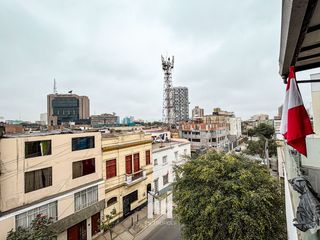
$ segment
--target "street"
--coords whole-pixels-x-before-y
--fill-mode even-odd
[[[180,234],[180,225],[176,223],[172,220],[167,219],[158,224],[156,228],[151,231],[144,239],[145,240],[164,240],[162,239],[171,240],[177,240],[181,239]]]

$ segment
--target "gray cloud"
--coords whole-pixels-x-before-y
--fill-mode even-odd
[[[0,2],[0,67],[1,89],[0,115],[8,119],[19,118],[19,113],[23,119],[37,120],[41,112],[46,112],[46,95],[52,92],[53,78],[57,79],[59,92],[66,92],[71,89],[77,94],[90,96],[92,113],[115,112],[122,116],[131,115],[150,120],[161,119],[163,78],[161,70],[160,54],[175,55],[176,63],[173,75],[174,85],[189,86],[191,108],[196,105],[203,106],[208,114],[213,107],[220,106],[245,118],[256,113],[266,112],[273,115],[283,100],[284,87],[278,74],[278,63],[281,3],[276,0],[265,2],[251,0],[223,2],[207,0],[199,1],[147,1],[114,0],[102,1],[16,1],[6,0]],[[305,101],[310,101],[309,86],[302,86]],[[300,75],[308,79],[308,74]]]

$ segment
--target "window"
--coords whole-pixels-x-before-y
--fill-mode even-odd
[[[116,203],[117,203],[117,197],[113,197],[107,201],[107,207],[108,207]]]
[[[127,155],[125,159],[126,161],[126,174],[131,174],[132,172],[132,155],[128,155],[128,157]]]
[[[192,142],[200,142],[200,139],[191,139]]]
[[[146,165],[147,165],[151,164],[150,157],[150,150],[147,150],[146,153]]]
[[[28,172],[25,172],[25,193],[27,193],[33,191],[53,185],[52,184],[52,167],[48,167],[50,168],[46,168]]]
[[[163,185],[169,184],[168,183],[168,172],[167,174],[163,176]]]
[[[177,162],[178,160],[178,151],[176,151],[175,153],[174,151],[175,159]]]
[[[94,186],[77,193],[75,193],[75,211],[77,211],[87,207],[97,202],[98,200],[98,187],[96,186]]]
[[[106,178],[108,179],[116,176],[117,175],[116,170],[116,159],[112,159],[114,160],[110,160],[106,161]]]
[[[25,228],[29,227],[31,223],[36,217],[39,214],[47,216],[48,218],[52,218],[53,221],[57,220],[58,215],[57,212],[57,201],[50,203],[30,210],[26,212],[20,214],[15,216],[16,225],[16,229],[17,227],[21,227]]]
[[[154,166],[158,165],[158,161],[159,160],[155,159],[154,159],[153,163],[154,161]]]
[[[87,149],[94,148],[95,146],[94,139],[95,141],[94,136],[89,136],[91,137],[84,137],[76,138],[72,138],[72,151],[82,150]]]
[[[37,141],[25,142],[25,158],[29,158],[36,157],[40,156],[51,155],[51,140],[44,140],[42,141]]]
[[[165,165],[167,164],[167,156],[163,156],[162,159],[162,164]]]
[[[73,179],[90,174],[95,172],[95,159],[93,158],[91,159],[83,160],[81,161],[73,162]]]
[[[139,153],[137,153],[133,155],[134,163],[134,172],[138,172],[140,169],[140,158]]]

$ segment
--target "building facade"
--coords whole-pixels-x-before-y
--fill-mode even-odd
[[[192,119],[194,120],[199,119],[203,117],[204,117],[204,109],[199,107],[200,106],[194,106],[196,107],[192,109]]]
[[[191,146],[189,141],[184,139],[172,139],[166,142],[160,143],[154,143],[152,146],[153,172],[153,187],[150,193],[153,198],[153,212],[156,214],[167,214],[172,217],[172,183],[175,181],[174,166],[181,165],[187,161],[186,157],[191,156]]]
[[[103,176],[105,183],[105,197],[106,203],[105,214],[110,214],[115,208],[116,215],[113,221],[118,221],[128,216],[134,211],[146,205],[147,203],[147,193],[152,189],[152,175],[153,171],[151,145],[152,143],[151,136],[140,132],[133,132],[131,133],[122,133],[115,135],[109,134],[103,135],[102,140],[103,162]]]
[[[86,96],[79,96],[75,94],[48,94],[47,97],[47,103],[48,125],[53,126],[61,125],[65,123],[73,122],[77,124],[89,123],[90,113],[90,109],[89,98]]]
[[[188,88],[186,87],[174,87],[173,90],[173,104],[175,116],[175,120],[176,122],[188,120],[189,118],[189,107]]]
[[[89,240],[100,232],[97,221],[102,218],[105,205],[104,196],[104,184],[102,172],[101,134],[97,132],[74,132],[67,134],[49,133],[43,134],[6,136],[0,140],[1,164],[2,168],[0,178],[0,239],[4,240],[11,229],[15,230],[19,226],[28,227],[33,219],[39,214],[47,215],[53,219],[54,223],[50,226],[57,236],[57,240]]]
[[[91,118],[91,123],[92,127],[96,127],[113,126],[119,124],[119,118],[115,113],[111,114],[105,113],[104,114],[96,115],[92,115]]]
[[[236,136],[236,138],[240,138],[242,133],[241,126],[241,122],[242,122],[240,117],[230,117],[228,121],[229,121],[229,127],[230,129],[229,134],[232,135]]]
[[[229,124],[226,122],[222,122],[212,121],[214,120],[209,118],[204,122],[194,122],[196,121],[188,122],[184,122],[180,124],[179,134],[181,138],[188,139],[191,143],[191,147],[193,151],[203,148],[212,148],[223,149],[228,148],[229,142],[227,137],[229,133]]]

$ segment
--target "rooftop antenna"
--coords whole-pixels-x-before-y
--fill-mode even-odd
[[[54,85],[53,90],[54,94],[55,94],[59,93],[57,91],[57,87],[56,80],[54,77]]]

